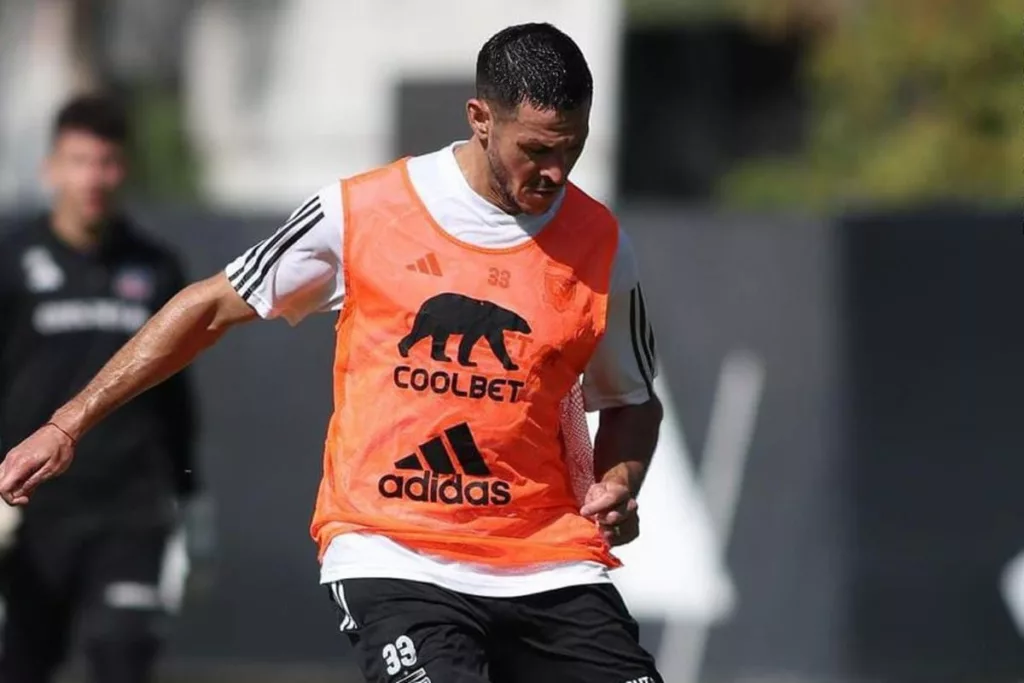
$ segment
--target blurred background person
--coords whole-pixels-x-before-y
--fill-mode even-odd
[[[0,681],[7,683],[43,683],[51,680],[68,653],[80,623],[89,678],[97,683],[137,683],[150,680],[166,627],[167,605],[161,588],[169,538],[198,487],[192,460],[197,415],[187,375],[180,377],[130,407],[79,445],[83,458],[29,510],[24,511],[2,563],[5,611],[0,654]],[[145,237],[119,208],[118,195],[126,176],[125,149],[130,134],[125,112],[117,101],[100,95],[84,95],[68,101],[54,118],[50,153],[45,162],[45,182],[54,194],[50,211],[24,220],[0,242],[0,444],[14,445],[78,390],[145,321],[182,286],[185,277],[174,253]]]

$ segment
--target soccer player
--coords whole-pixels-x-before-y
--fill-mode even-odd
[[[0,474],[0,495],[19,505],[71,462],[77,440],[117,407],[179,371],[232,327],[255,318],[284,318],[294,324],[313,312],[338,311],[334,413],[327,434],[323,474],[311,531],[318,544],[322,572],[367,680],[409,683],[427,681],[567,681],[620,683],[661,681],[651,657],[638,643],[637,628],[608,575],[619,564],[610,547],[633,540],[639,532],[635,500],[656,443],[663,409],[651,388],[655,370],[654,343],[630,245],[610,211],[567,180],[586,143],[593,84],[586,60],[572,39],[546,23],[508,27],[488,40],[478,55],[476,97],[466,105],[472,139],[330,184],[311,196],[278,231],[228,265],[225,272],[187,288],[150,322],[77,397],[55,412],[46,425],[12,451]],[[583,501],[574,494],[559,407],[582,375],[586,408],[600,411],[591,483]]]
[[[90,680],[105,683],[139,683],[150,680],[166,616],[158,591],[165,546],[178,518],[176,511],[196,490],[192,475],[193,407],[186,375],[180,374],[92,429],[78,444],[79,459],[63,478],[40,491],[14,527],[11,509],[1,504],[7,538],[0,566],[6,615],[0,647],[0,682],[39,683],[50,681],[67,653],[74,625],[82,624]],[[0,442],[6,449],[27,437],[85,385],[136,331],[186,284],[175,255],[145,238],[117,208],[116,194],[126,175],[124,153],[129,131],[124,111],[114,102],[99,96],[82,96],[69,101],[57,114],[45,175],[53,193],[52,209],[26,221],[0,241]]]

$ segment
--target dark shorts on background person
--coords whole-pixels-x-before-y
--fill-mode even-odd
[[[72,518],[39,521],[22,526],[17,541],[3,561],[5,615],[0,632],[0,683],[42,683],[50,680],[68,655],[74,635],[81,634],[89,680],[110,683],[145,680],[152,670],[168,617],[160,601],[159,586],[169,527],[129,520],[117,521],[99,520],[80,515]]]
[[[396,579],[348,579],[330,584],[332,598],[340,613],[340,626],[355,648],[360,669],[369,683],[541,683],[552,680],[561,683],[663,683],[652,656],[639,645],[638,628],[617,590],[610,584],[582,585],[514,598],[490,598],[457,593],[430,584]]]

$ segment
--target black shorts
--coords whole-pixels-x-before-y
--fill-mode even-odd
[[[333,601],[340,611],[340,626],[356,650],[359,665],[368,683],[545,683],[663,683],[652,657],[639,644],[637,627],[617,590],[610,584],[583,585],[515,598],[488,598],[458,593],[425,583],[387,579],[345,579],[330,586]]]
[[[13,548],[0,563],[0,591],[7,611],[0,632],[0,681],[46,680],[68,654],[74,635],[82,635],[86,645],[160,641],[167,619],[157,591],[169,528],[165,525],[124,520],[93,519],[83,514],[62,519],[32,522],[23,527]]]

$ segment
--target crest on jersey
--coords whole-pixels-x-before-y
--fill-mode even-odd
[[[571,268],[559,265],[551,265],[545,270],[544,281],[544,297],[546,302],[559,312],[565,312],[575,300],[577,288],[578,279]]]
[[[113,282],[113,293],[120,298],[133,301],[146,301],[153,295],[154,287],[154,276],[151,269],[142,267],[131,267],[120,270],[115,276]]]
[[[56,291],[62,286],[65,280],[65,276],[62,270],[57,264],[48,250],[43,247],[35,247],[28,250],[23,254],[21,263],[26,277],[25,283],[28,290],[34,293],[43,293]]]

